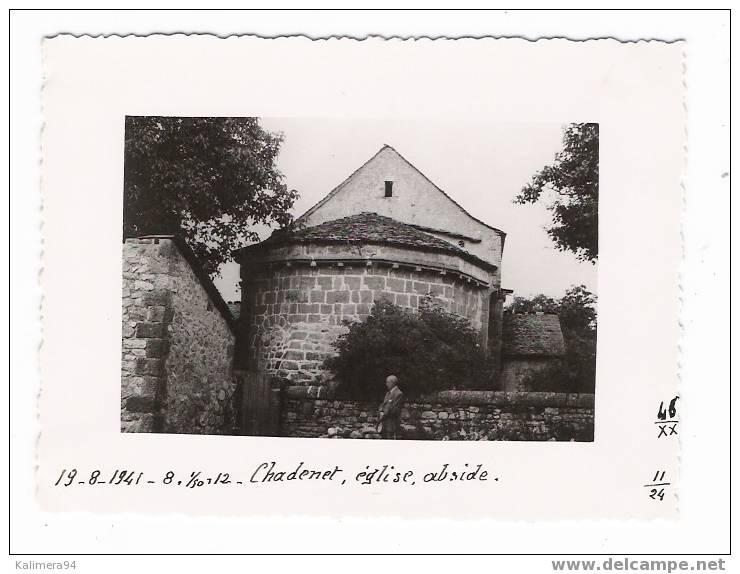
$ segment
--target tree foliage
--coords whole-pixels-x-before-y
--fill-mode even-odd
[[[532,390],[571,392],[594,392],[596,363],[597,325],[596,296],[581,285],[570,288],[561,299],[554,299],[541,294],[529,299],[515,296],[513,303],[505,310],[510,313],[524,314],[540,312],[557,314],[559,316],[567,353],[562,363],[553,365],[543,372],[533,376],[527,383]]]
[[[556,154],[554,163],[543,168],[535,174],[530,183],[525,185],[514,201],[519,204],[534,203],[545,197],[555,197],[547,207],[552,217],[552,226],[546,230],[560,251],[572,251],[579,259],[595,263],[598,257],[598,199],[599,177],[599,125],[592,123],[567,125],[563,133],[563,149]]]
[[[339,354],[324,361],[324,367],[332,371],[341,383],[340,389],[349,396],[360,399],[376,399],[385,392],[384,379],[391,374],[398,376],[401,389],[408,395],[413,396],[445,389],[462,388],[489,388],[492,369],[485,352],[477,342],[477,334],[466,319],[442,310],[431,298],[424,298],[416,313],[384,301],[375,302],[369,317],[363,322],[345,323],[349,329],[333,343]]]
[[[214,276],[219,265],[230,259],[231,251],[259,238],[252,225],[275,223],[285,227],[292,220],[288,212],[298,194],[286,188],[282,175],[275,166],[283,135],[263,130],[256,118],[177,117],[129,116],[126,120],[124,178],[124,238],[152,234],[179,234],[187,242],[208,272]]]

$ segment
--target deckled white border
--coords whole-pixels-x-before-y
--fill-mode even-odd
[[[528,519],[669,517],[675,515],[678,487],[677,440],[658,441],[653,424],[658,404],[677,395],[678,287],[683,126],[681,45],[657,42],[629,44],[608,40],[579,43],[554,39],[533,44],[524,40],[332,39],[183,36],[55,38],[45,42],[47,81],[44,90],[44,229],[45,343],[42,351],[41,440],[39,448],[39,497],[44,508],[230,514],[398,515],[411,518],[430,517]],[[477,120],[495,130],[495,122],[595,121],[600,124],[600,218],[599,319],[595,442],[575,444],[515,443],[387,443],[232,437],[117,435],[117,384],[120,343],[120,226],[122,205],[123,120],[125,115],[255,115],[265,117],[396,118]],[[309,468],[343,467],[348,486],[321,484],[260,485],[191,491],[151,484],[129,494],[107,487],[61,489],[52,485],[63,468],[74,467],[85,473],[128,467],[158,481],[170,469],[185,477],[195,470],[211,477],[222,471],[246,482],[259,464],[272,461],[287,473],[302,461]],[[419,478],[446,463],[455,468],[483,463],[497,482],[424,486]],[[358,486],[352,478],[367,466],[414,470],[418,487]],[[671,484],[668,500],[657,504],[643,489],[657,471],[665,471]],[[82,217],[96,240],[80,249],[78,237],[69,233],[69,221]],[[562,65],[578,70],[577,78],[562,73]],[[628,452],[631,464],[614,464]]]
[[[562,526],[558,528],[562,531],[564,529],[568,529],[571,527],[564,527]],[[639,527],[635,526],[631,529],[634,531],[640,530],[639,529]],[[713,77],[711,74],[710,72],[707,77],[711,80]],[[714,247],[712,248],[716,248],[716,243],[710,244]],[[696,540],[696,536],[695,536],[691,538],[693,539],[691,540]],[[700,532],[706,533],[706,529],[705,529]],[[706,538],[707,541],[711,540],[708,538]],[[675,532],[675,528],[671,530]],[[715,538],[710,539],[712,540],[716,540]],[[712,384],[710,381],[708,384]],[[554,541],[555,539],[553,538],[552,540]],[[696,133],[696,130],[693,132]],[[699,533],[698,531],[697,534]]]

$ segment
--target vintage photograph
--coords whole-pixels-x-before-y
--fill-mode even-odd
[[[254,524],[254,537],[230,526],[213,533],[169,538],[196,550],[261,548],[274,538],[282,549],[354,550],[386,537],[383,525],[371,537],[366,523],[344,542],[324,533],[318,520],[421,519],[435,528],[418,536],[420,547],[474,546],[463,523],[457,536],[436,520],[487,520],[475,544],[530,550],[530,538],[513,534],[507,522],[674,519],[679,514],[681,442],[688,434],[688,400],[680,395],[682,174],[685,163],[684,45],[677,43],[506,39],[350,38],[171,36],[79,38],[63,34],[45,43],[43,162],[43,331],[37,480],[40,506],[52,512],[130,513],[195,518],[207,533],[210,518],[236,517]],[[265,534],[265,517],[312,518],[299,542]],[[556,551],[575,537],[557,529],[561,538],[547,540]],[[405,539],[407,523],[385,546]],[[164,550],[154,532],[145,543]],[[579,78],[562,72],[565,61]]]
[[[122,277],[121,431],[347,439],[537,441],[593,441],[595,424],[599,167],[599,125],[595,123],[489,123],[298,119],[292,118],[126,116],[125,121]]]

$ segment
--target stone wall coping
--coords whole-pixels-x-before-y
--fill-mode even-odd
[[[448,390],[421,396],[418,400],[410,401],[417,403],[430,403],[450,405],[485,405],[508,406],[561,407],[594,408],[595,400],[594,394],[580,393],[530,392],[478,391],[468,390]],[[322,385],[310,386],[292,385],[284,388],[285,398],[297,400],[306,399],[319,399],[330,400],[335,398],[335,392],[330,387]]]
[[[180,253],[190,266],[196,277],[203,288],[206,292],[214,306],[223,317],[232,333],[236,335],[236,321],[231,312],[227,304],[214,284],[208,275],[203,269],[195,254],[183,239],[177,235],[144,235],[145,236],[126,238],[125,242],[134,241],[144,243],[157,242],[161,240],[170,240],[175,244]]]

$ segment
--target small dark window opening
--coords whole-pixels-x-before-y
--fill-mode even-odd
[[[385,181],[385,197],[387,198],[392,197],[393,193],[393,181]]]

